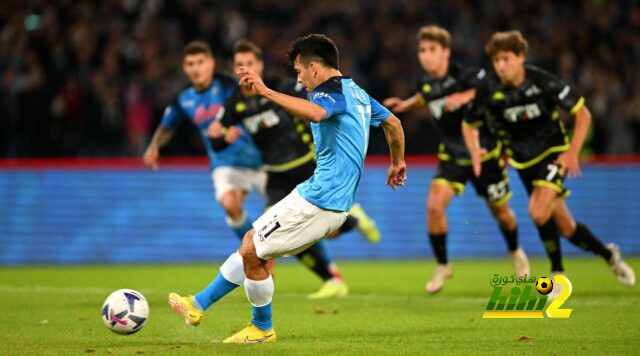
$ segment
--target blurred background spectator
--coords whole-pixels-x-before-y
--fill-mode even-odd
[[[381,100],[390,95],[409,96],[415,91],[414,83],[418,69],[415,51],[415,33],[420,26],[430,23],[440,24],[452,32],[454,58],[460,62],[488,67],[489,63],[483,51],[484,43],[495,30],[520,29],[533,47],[527,60],[557,74],[576,87],[585,96],[594,116],[594,129],[587,148],[595,153],[638,153],[640,148],[640,5],[634,0],[607,0],[556,1],[524,0],[475,1],[471,0],[425,1],[364,0],[303,2],[292,0],[177,1],[161,0],[105,0],[101,1],[65,0],[2,0],[0,8],[0,157],[84,156],[136,156],[141,154],[165,107],[185,83],[180,66],[180,49],[189,40],[202,39],[211,44],[216,54],[218,70],[228,70],[230,49],[235,40],[247,36],[264,48],[268,73],[294,76],[285,59],[289,42],[301,35],[314,32],[326,33],[336,41],[341,51],[341,69],[345,75],[351,75],[375,97]],[[423,111],[402,117],[407,134],[407,152],[412,153],[435,153],[437,139],[427,113]],[[189,125],[182,125],[165,153],[181,155],[202,153],[198,135]],[[373,153],[383,153],[387,148],[375,132],[369,150]]]

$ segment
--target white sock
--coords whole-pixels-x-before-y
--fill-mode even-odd
[[[223,277],[230,282],[238,285],[242,285],[245,281],[245,277],[242,257],[237,251],[230,255],[220,268],[220,271]]]
[[[225,218],[225,220],[228,226],[232,228],[238,228],[243,227],[246,223],[248,218],[248,214],[244,210],[241,215],[241,216],[236,219],[232,219],[228,214]]]
[[[246,294],[250,303],[255,307],[261,307],[267,305],[271,303],[274,291],[274,285],[273,280],[270,274],[269,277],[263,280],[258,281],[245,278],[244,283]]]

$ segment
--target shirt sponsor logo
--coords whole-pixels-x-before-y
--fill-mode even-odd
[[[248,131],[252,134],[257,133],[261,128],[264,129],[272,127],[276,125],[281,121],[279,117],[271,108],[270,110],[245,118],[243,122]]]
[[[193,119],[196,125],[199,125],[211,121],[217,117],[219,111],[221,110],[222,106],[221,104],[212,104],[208,106],[202,105],[197,108],[194,114],[194,118]]]
[[[324,92],[317,92],[313,94],[312,99],[313,100],[318,100],[324,98],[328,99],[333,103],[334,103],[335,105],[336,101],[333,97],[328,94]]]
[[[505,109],[503,115],[504,119],[510,122],[525,121],[534,119],[541,116],[541,111],[538,105],[535,103],[533,104],[521,105]]]

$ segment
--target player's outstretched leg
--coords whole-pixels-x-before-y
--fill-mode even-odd
[[[515,215],[506,200],[504,203],[496,205],[490,205],[490,210],[498,223],[508,248],[510,258],[514,267],[515,271],[518,276],[530,275],[530,265],[526,254],[518,243],[518,230]]]
[[[455,190],[448,186],[437,183],[432,183],[430,187],[427,205],[427,222],[429,233],[429,237],[433,252],[437,261],[437,266],[431,279],[426,283],[425,290],[429,293],[435,293],[439,291],[443,288],[445,281],[453,276],[453,270],[451,264],[448,263],[448,257],[446,251],[447,221],[446,219],[445,210],[449,203],[455,195]]]
[[[174,292],[169,295],[169,303],[172,309],[185,317],[185,323],[196,326],[201,322],[204,312],[214,303],[232,291],[240,285],[244,283],[245,279],[243,263],[242,258],[238,252],[233,252],[220,268],[219,272],[213,281],[204,289],[194,296],[191,295],[183,297]]]
[[[272,325],[272,311],[271,304],[274,291],[274,285],[272,277],[266,267],[266,261],[260,259],[257,255],[253,241],[253,235],[254,231],[250,230],[245,236],[243,243],[239,251],[243,261],[245,278],[244,285],[247,297],[252,307],[252,320],[249,325],[235,334],[225,339],[223,343],[235,343],[248,344],[268,342],[276,342],[276,335]]]
[[[328,250],[327,241],[321,240],[306,250],[296,255],[297,258],[323,280],[324,282],[320,289],[316,292],[309,295],[308,299],[317,299],[340,298],[348,295],[348,287],[344,281],[339,269],[333,261]]]
[[[379,230],[374,220],[369,217],[359,204],[357,203],[353,205],[347,218],[340,228],[330,233],[327,237],[327,239],[333,239],[344,233],[348,232],[356,228],[368,242],[375,244],[380,241],[381,235]]]
[[[635,283],[635,272],[627,263],[622,260],[618,245],[611,243],[605,246],[590,230],[588,227],[580,222],[575,221],[568,208],[563,200],[559,200],[554,208],[553,218],[562,236],[567,237],[570,242],[583,250],[591,252],[603,258],[609,265],[619,281],[621,283],[628,286],[633,286]]]
[[[360,204],[356,203],[351,207],[350,214],[345,223],[349,221],[350,218],[356,220],[356,227],[369,243],[376,244],[380,241],[381,237],[380,231],[377,226],[374,220],[369,217],[363,209]]]

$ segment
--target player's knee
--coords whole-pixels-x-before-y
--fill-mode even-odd
[[[571,220],[563,219],[554,219],[557,228],[560,235],[566,237],[570,237],[574,234],[576,229],[576,225],[575,221]]]
[[[253,241],[254,230],[252,229],[251,229],[244,235],[241,246],[239,250],[240,255],[244,258],[244,257],[249,255],[251,254],[255,254],[255,247]]]
[[[537,226],[541,226],[548,222],[549,219],[551,215],[550,213],[551,212],[546,209],[542,209],[538,207],[533,206],[529,206],[529,214],[532,220]]]
[[[237,219],[241,217],[243,211],[242,204],[239,198],[233,192],[228,192],[221,198],[220,202],[227,215],[232,219]]]
[[[494,207],[493,206],[492,211],[494,216],[501,226],[505,226],[509,227],[515,224],[515,215],[508,205],[504,204],[500,206]]]
[[[445,207],[440,203],[436,201],[429,201],[427,205],[427,213],[429,218],[432,219],[436,219],[443,218],[445,215]]]

